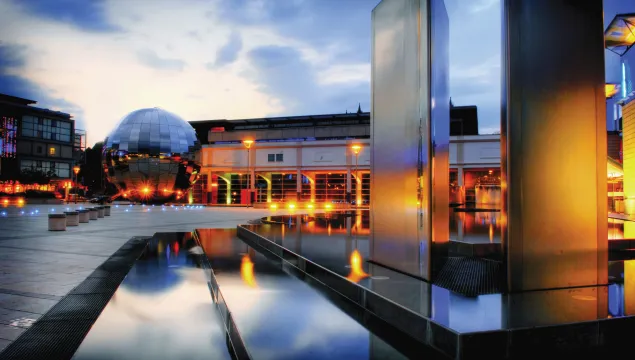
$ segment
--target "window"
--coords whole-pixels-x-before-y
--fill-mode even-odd
[[[36,117],[32,116],[24,116],[22,120],[22,125],[21,132],[22,136],[39,138],[67,142],[71,142],[71,123],[69,122]]]
[[[50,161],[44,161],[22,160],[20,166],[21,170],[28,169],[40,171],[46,174],[50,172],[54,173],[56,177],[65,178],[70,178],[70,163],[58,162]]]
[[[283,154],[281,153],[279,154],[268,154],[268,162],[283,162]]]
[[[49,154],[50,156],[54,156],[56,155],[56,151],[55,147],[50,147],[49,150]]]
[[[39,145],[36,148],[36,154],[43,154],[43,147]]]

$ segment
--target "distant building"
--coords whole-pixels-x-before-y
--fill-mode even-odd
[[[71,180],[74,161],[74,148],[80,148],[83,141],[76,142],[74,137],[75,129],[74,121],[69,114],[35,107],[36,101],[3,94],[0,94],[0,179],[4,185],[0,192],[19,192],[24,189],[9,189],[10,185],[20,178],[21,172],[28,169],[35,170],[54,175],[56,181]]]
[[[370,200],[370,113],[359,111],[354,113],[229,120],[190,121],[203,145],[199,160],[202,166],[200,179],[193,187],[195,202],[218,204],[244,204],[249,202],[245,190],[255,187],[254,202],[259,203],[276,202],[329,203],[350,202],[367,204]],[[450,156],[451,178],[454,201],[461,201],[465,195],[475,200],[475,188],[480,185],[490,185],[499,179],[500,155],[500,135],[478,135],[477,106],[451,106],[451,133]],[[248,139],[256,141],[248,150],[241,141]],[[355,144],[360,147],[357,156],[352,149]]]

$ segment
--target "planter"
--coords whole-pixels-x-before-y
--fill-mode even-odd
[[[66,215],[64,214],[48,214],[48,230],[51,231],[65,231],[66,229]]]

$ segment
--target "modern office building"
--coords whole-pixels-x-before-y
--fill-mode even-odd
[[[34,106],[36,101],[0,94],[0,179],[3,193],[19,193],[28,190],[35,190],[54,191],[61,187],[67,187],[73,176],[72,168],[75,162],[74,155],[74,148],[81,148],[85,140],[75,138],[75,124],[71,115]],[[50,175],[52,182],[45,184],[20,184],[21,175],[27,170],[33,170]]]

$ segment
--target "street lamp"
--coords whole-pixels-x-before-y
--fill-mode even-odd
[[[360,193],[362,191],[358,190],[358,186],[361,186],[362,181],[359,181],[358,174],[358,158],[362,147],[361,146],[356,144],[357,145],[352,145],[352,147],[351,148],[355,155],[356,162],[355,163],[355,168],[356,188],[356,193]],[[360,199],[356,197],[356,205],[359,206]]]
[[[75,204],[77,204],[77,196],[78,191],[77,186],[78,178],[78,174],[80,170],[80,167],[77,165],[76,164],[73,168],[73,171],[75,175],[75,191],[76,189],[75,198]]]
[[[254,141],[250,139],[246,139],[248,140],[243,140],[243,145],[246,147],[247,151],[247,163],[248,161],[247,168],[248,171],[247,178],[249,193],[249,203],[251,203],[251,193],[252,195],[251,181],[250,174],[251,176],[250,165],[250,149]]]

